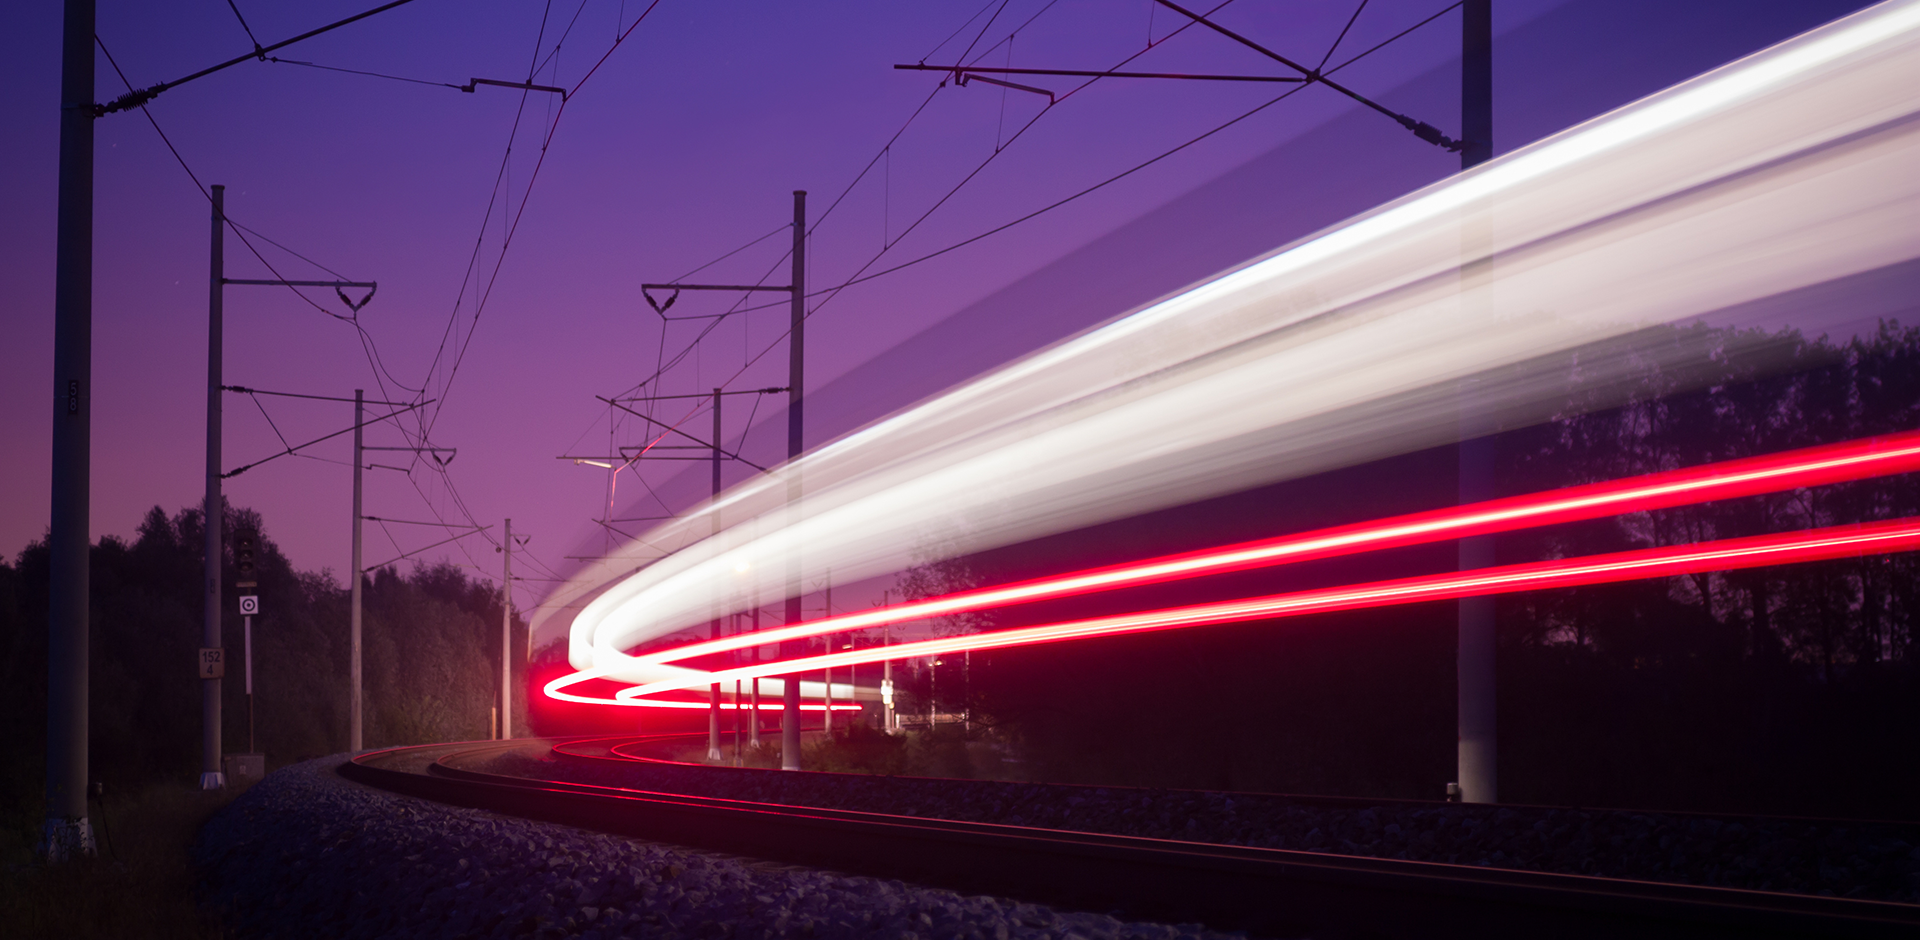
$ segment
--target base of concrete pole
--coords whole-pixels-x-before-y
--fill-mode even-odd
[[[41,851],[48,862],[62,862],[96,854],[96,846],[88,818],[83,816],[76,818],[49,818],[44,821]]]
[[[225,774],[221,772],[202,772],[200,779],[200,789],[204,791],[224,789],[226,783]]]

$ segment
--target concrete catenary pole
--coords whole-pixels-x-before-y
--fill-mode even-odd
[[[833,696],[831,667],[826,667],[823,671],[823,683],[824,689],[823,700],[825,709],[823,713],[823,729],[830,741],[833,728]],[[830,578],[825,585],[823,618],[831,618],[833,614],[831,598],[831,583]],[[831,652],[834,640],[828,636],[825,640],[827,652]]]
[[[715,387],[712,391],[711,476],[711,492],[716,503],[722,487],[722,453],[720,443],[722,432],[722,389]],[[717,682],[710,684],[708,761],[718,763],[724,760],[721,744],[721,685]],[[717,640],[721,634],[721,622],[716,598],[716,617],[710,622],[710,637]],[[716,512],[711,520],[710,535],[718,535],[720,523]]]
[[[512,697],[511,670],[512,595],[511,590],[511,566],[512,540],[511,521],[509,517],[504,520],[502,603],[503,609],[501,662],[499,696],[500,705],[498,729],[499,739],[506,740],[512,737],[511,715]]]
[[[1459,799],[1465,802],[1488,803],[1497,802],[1496,754],[1495,605],[1492,597],[1463,598],[1458,604],[1457,693]],[[1462,66],[1462,139],[1468,143],[1461,153],[1463,172],[1489,159],[1492,151],[1491,0],[1467,0],[1463,3]],[[1458,497],[1462,504],[1492,499],[1494,459],[1492,429],[1485,415],[1473,413],[1478,404],[1470,386],[1463,385]],[[1462,570],[1491,566],[1494,562],[1493,539],[1487,535],[1459,541],[1458,565]],[[1485,255],[1485,232],[1469,231],[1464,234],[1463,254],[1473,258]],[[1471,302],[1474,282],[1485,278],[1486,271],[1462,270],[1463,297]],[[1474,262],[1482,267],[1491,261]]]
[[[749,744],[757,753],[762,745],[760,713],[760,678],[756,676],[750,680]],[[758,633],[760,611],[759,606],[760,602],[757,591],[753,599],[754,606],[750,613],[750,632]],[[750,649],[750,662],[759,663],[760,648],[755,646]]]
[[[204,522],[203,648],[222,647],[222,577],[224,513],[221,480],[221,402],[223,375],[224,213],[224,185],[211,186],[211,217],[205,471]],[[203,724],[201,790],[221,789],[225,783],[222,769],[221,696],[222,678],[202,678],[201,682]]]
[[[884,659],[882,663],[882,679],[881,686],[883,710],[882,711],[883,731],[888,734],[893,734],[896,729],[894,703],[892,659]],[[881,642],[883,650],[890,645],[890,625],[883,624]],[[883,590],[882,607],[890,607],[890,590]]]
[[[803,410],[806,228],[805,191],[794,191],[790,326],[790,367],[788,423],[788,458],[792,463],[803,451]],[[800,770],[800,692],[798,675],[788,675],[783,682],[784,698],[782,729],[782,770]],[[796,624],[802,620],[800,571],[797,557],[790,562],[785,611],[785,623]],[[798,512],[801,495],[801,484],[797,473],[789,471],[788,504],[791,512]],[[782,645],[785,656],[797,655],[799,651],[796,641],[786,641]]]
[[[92,853],[94,845],[87,813],[89,697],[89,582],[92,226],[93,204],[94,0],[66,0],[63,29],[54,316],[53,416],[49,545],[50,563],[47,729],[43,854],[54,862]]]
[[[742,766],[742,718],[741,713],[743,685],[742,681],[736,678],[733,689],[731,730],[732,738],[732,764],[736,767]],[[731,616],[732,624],[732,632],[736,635],[741,632],[741,614],[735,611]],[[740,652],[736,650],[729,655],[729,661],[737,665],[742,659]]]
[[[356,752],[363,749],[362,637],[362,606],[363,602],[362,573],[362,502],[364,389],[356,389],[353,440],[351,561],[350,566],[350,631],[349,751]]]

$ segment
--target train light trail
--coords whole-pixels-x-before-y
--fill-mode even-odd
[[[960,636],[779,661],[716,671],[693,683],[682,680],[659,681],[623,689],[614,697],[621,702],[713,681],[730,681],[911,657],[1044,644],[1063,641],[1507,593],[1786,564],[1920,549],[1920,517],[1879,523],[1836,527],[1431,575]],[[570,675],[548,684],[549,696],[574,679]]]
[[[1695,348],[1660,325],[1703,323],[1746,327],[1757,305],[1920,259],[1920,0],[1889,0],[1516,150],[1156,301],[845,435],[771,472],[755,476],[588,565],[548,600],[534,628],[561,623],[572,668],[635,687],[708,675],[626,651],[710,619],[715,607],[784,593],[788,579],[857,581],[904,569],[931,543],[949,556],[989,549],[1455,442],[1463,407],[1510,428],[1563,417],[1572,402],[1603,409],[1621,402],[1626,388],[1653,369],[1676,390],[1715,382],[1728,356],[1765,371],[1778,367],[1759,330],[1741,332],[1738,348]],[[1096,588],[1310,557],[1314,547],[1268,545],[1271,557],[1165,560],[1161,571],[1082,573],[1095,581],[1033,592]],[[1533,520],[1426,520],[1435,530],[1373,534],[1327,551],[1386,547],[1395,539],[1450,538]],[[1700,490],[1642,494],[1607,507],[1612,512],[1714,498]],[[805,497],[790,505],[790,484],[805,479]]]
[[[1920,470],[1920,432],[1909,432],[1501,499],[1134,562],[961,593],[749,634],[742,634],[631,656],[634,665],[656,665],[785,641],[1061,597],[1460,538],[1842,482]]]
[[[1911,216],[1920,188],[1913,171],[1915,93],[1920,84],[1920,3],[1883,4],[1486,164],[1021,361],[840,440],[646,536],[678,551],[631,576],[639,551],[611,558],[561,593],[574,627],[574,667],[617,664],[621,650],[704,619],[738,557],[753,557],[761,578],[781,576],[796,553],[808,578],[829,567],[843,579],[897,570],[916,533],[957,527],[972,550],[1098,522],[1120,510],[1139,511],[1424,446],[1456,405],[1447,390],[1468,373],[1505,369],[1494,407],[1528,421],[1565,402],[1566,376],[1549,355],[1581,347],[1584,379],[1603,386],[1643,350],[1630,347],[1633,332],[1914,257]],[[1500,262],[1483,310],[1460,308],[1461,226],[1491,225]],[[786,473],[807,477],[807,504],[787,514]],[[735,522],[709,541],[712,511]]]
[[[548,685],[547,695],[556,700],[587,704],[691,710],[707,710],[710,704],[705,700],[641,699],[634,698],[622,700],[580,695],[563,691],[564,687],[602,677],[583,673],[574,673]],[[723,711],[754,711],[778,714],[785,709],[782,701],[767,701],[756,705],[723,701],[718,707]],[[832,705],[833,712],[858,712],[863,707],[856,703]],[[807,712],[826,712],[825,704],[802,703],[800,709]]]
[[[632,657],[637,664],[659,665],[742,648],[917,619],[1259,567],[1650,510],[1920,470],[1920,431],[1754,457],[1320,530],[963,593],[753,634],[744,634]],[[701,682],[660,681],[623,691],[612,700],[565,693],[562,689],[597,676],[579,672],[549,684],[549,694],[572,701],[596,703],[655,704],[639,696],[663,689],[691,688]],[[791,662],[721,672],[719,679],[779,675],[801,670]],[[911,656],[910,644],[880,658]],[[1567,585],[1540,583],[1516,590]],[[693,679],[706,679],[709,674],[687,671]],[[702,707],[696,702],[659,707]]]

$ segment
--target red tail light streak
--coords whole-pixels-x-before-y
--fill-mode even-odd
[[[632,658],[640,664],[663,664],[755,646],[938,616],[1222,573],[1837,483],[1920,470],[1920,431],[1778,453],[1319,530],[949,595],[920,602],[704,642]],[[1873,526],[1801,532],[1428,576],[969,636],[771,663],[710,673],[688,670],[675,679],[628,688],[612,699],[565,693],[567,687],[605,675],[595,669],[569,674],[546,685],[546,695],[571,701],[638,706],[640,696],[738,678],[780,675],[839,665],[1198,625],[1632,579],[1912,549],[1920,523],[1905,520]]]
[[[1080,639],[1552,588],[1560,588],[1720,570],[1731,570],[1920,549],[1920,517],[1889,522],[1830,528],[1439,574],[923,641],[727,669],[698,677],[698,683],[722,682],[911,657],[1024,646]],[[693,685],[681,680],[656,682],[623,690],[615,696],[623,701]]]

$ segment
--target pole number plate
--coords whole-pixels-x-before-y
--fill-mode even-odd
[[[239,612],[243,615],[256,615],[260,613],[259,597],[255,595],[240,595],[238,599],[239,605]]]
[[[200,648],[199,653],[199,678],[206,679],[224,678],[224,648]]]

